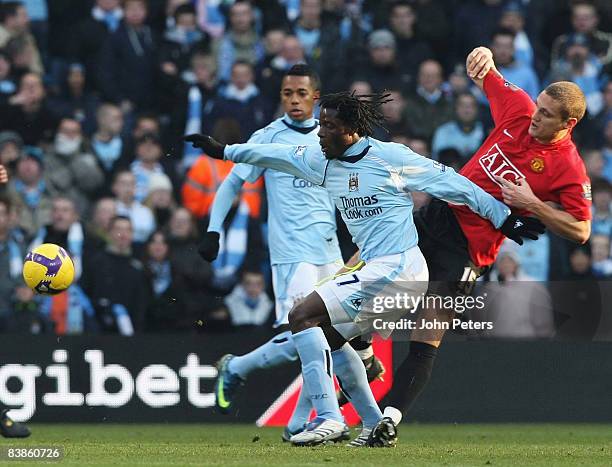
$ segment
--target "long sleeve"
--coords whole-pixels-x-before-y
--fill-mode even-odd
[[[296,146],[281,144],[253,144],[248,143],[227,146],[225,150],[225,158],[238,163],[245,163],[290,174],[319,185],[323,184],[327,162],[320,150],[319,146]]]
[[[213,202],[211,210],[208,231],[221,232],[224,221],[232,206],[233,201],[239,193],[244,182],[245,181],[232,171],[221,184],[218,189]]]
[[[412,153],[409,159],[409,165],[403,166],[401,175],[406,188],[411,191],[423,191],[434,197],[456,204],[466,205],[482,217],[489,219],[496,228],[500,227],[511,213],[510,209],[504,204],[499,201],[463,176],[457,173],[451,168],[437,162]]]

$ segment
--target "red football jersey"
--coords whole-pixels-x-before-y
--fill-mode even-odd
[[[475,154],[459,172],[502,202],[501,187],[495,180],[494,175],[513,181],[525,177],[538,199],[555,202],[578,220],[591,220],[590,182],[583,162],[569,134],[563,139],[551,144],[541,144],[527,133],[536,105],[524,91],[490,71],[484,79],[484,89],[489,101],[495,127]],[[505,237],[487,220],[474,213],[466,206],[451,205],[468,242],[470,255],[476,265],[485,266],[493,263]],[[527,214],[523,211],[513,210],[517,214]]]

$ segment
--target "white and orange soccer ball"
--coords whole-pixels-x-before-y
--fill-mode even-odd
[[[54,244],[46,243],[35,248],[27,254],[23,267],[23,277],[26,285],[38,294],[53,295],[57,294],[67,289],[72,283],[74,279],[75,271],[73,262],[66,250],[59,246]]]

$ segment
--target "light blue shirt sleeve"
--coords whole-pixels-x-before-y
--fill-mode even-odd
[[[219,187],[216,193],[211,210],[208,231],[211,232],[211,231],[220,233],[225,219],[232,206],[233,201],[239,193],[245,180],[238,175],[233,170],[224,180]]]
[[[323,184],[327,162],[321,151],[319,146],[296,146],[281,144],[254,144],[247,143],[230,145],[225,148],[224,155],[225,159],[238,163],[245,163],[254,165],[259,167],[272,169],[293,175],[318,185]]]
[[[467,205],[473,211],[485,218],[489,219],[496,228],[500,228],[511,212],[509,208],[463,176],[457,173],[453,169],[438,162],[421,156],[411,151],[411,155],[407,158],[408,164],[403,166],[400,174],[405,187],[410,191],[423,191],[436,198],[455,204]]]

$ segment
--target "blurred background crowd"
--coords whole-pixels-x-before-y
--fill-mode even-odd
[[[513,304],[514,317],[496,330],[498,335],[514,337],[548,337],[559,331],[558,314],[544,281],[570,280],[577,290],[568,297],[579,310],[593,297],[589,287],[612,276],[612,2],[557,0],[250,0],[25,0],[0,2],[0,162],[9,169],[11,181],[0,190],[0,331],[55,334],[213,331],[270,324],[273,306],[266,242],[266,200],[262,181],[245,185],[223,227],[233,240],[210,265],[197,256],[198,236],[205,231],[215,191],[233,164],[206,158],[180,140],[185,133],[204,132],[228,144],[247,141],[251,133],[280,115],[279,89],[283,73],[296,63],[309,63],[322,77],[322,93],[351,89],[363,94],[388,89],[394,100],[385,105],[386,129],[379,129],[375,137],[405,143],[417,152],[459,169],[479,146],[492,125],[485,97],[468,81],[464,67],[466,55],[474,46],[488,45],[503,76],[535,97],[546,84],[560,79],[577,82],[587,96],[588,114],[573,133],[592,179],[593,234],[589,243],[578,247],[550,234],[519,248],[508,245],[484,285],[497,299],[500,314],[520,282],[533,284],[529,292],[546,303],[535,312],[529,304]],[[46,241],[67,247],[75,261],[79,281],[65,293],[52,297],[35,297],[20,279],[24,251]],[[340,219],[339,234],[345,259],[356,250]],[[429,202],[425,195],[416,193],[416,206]]]

